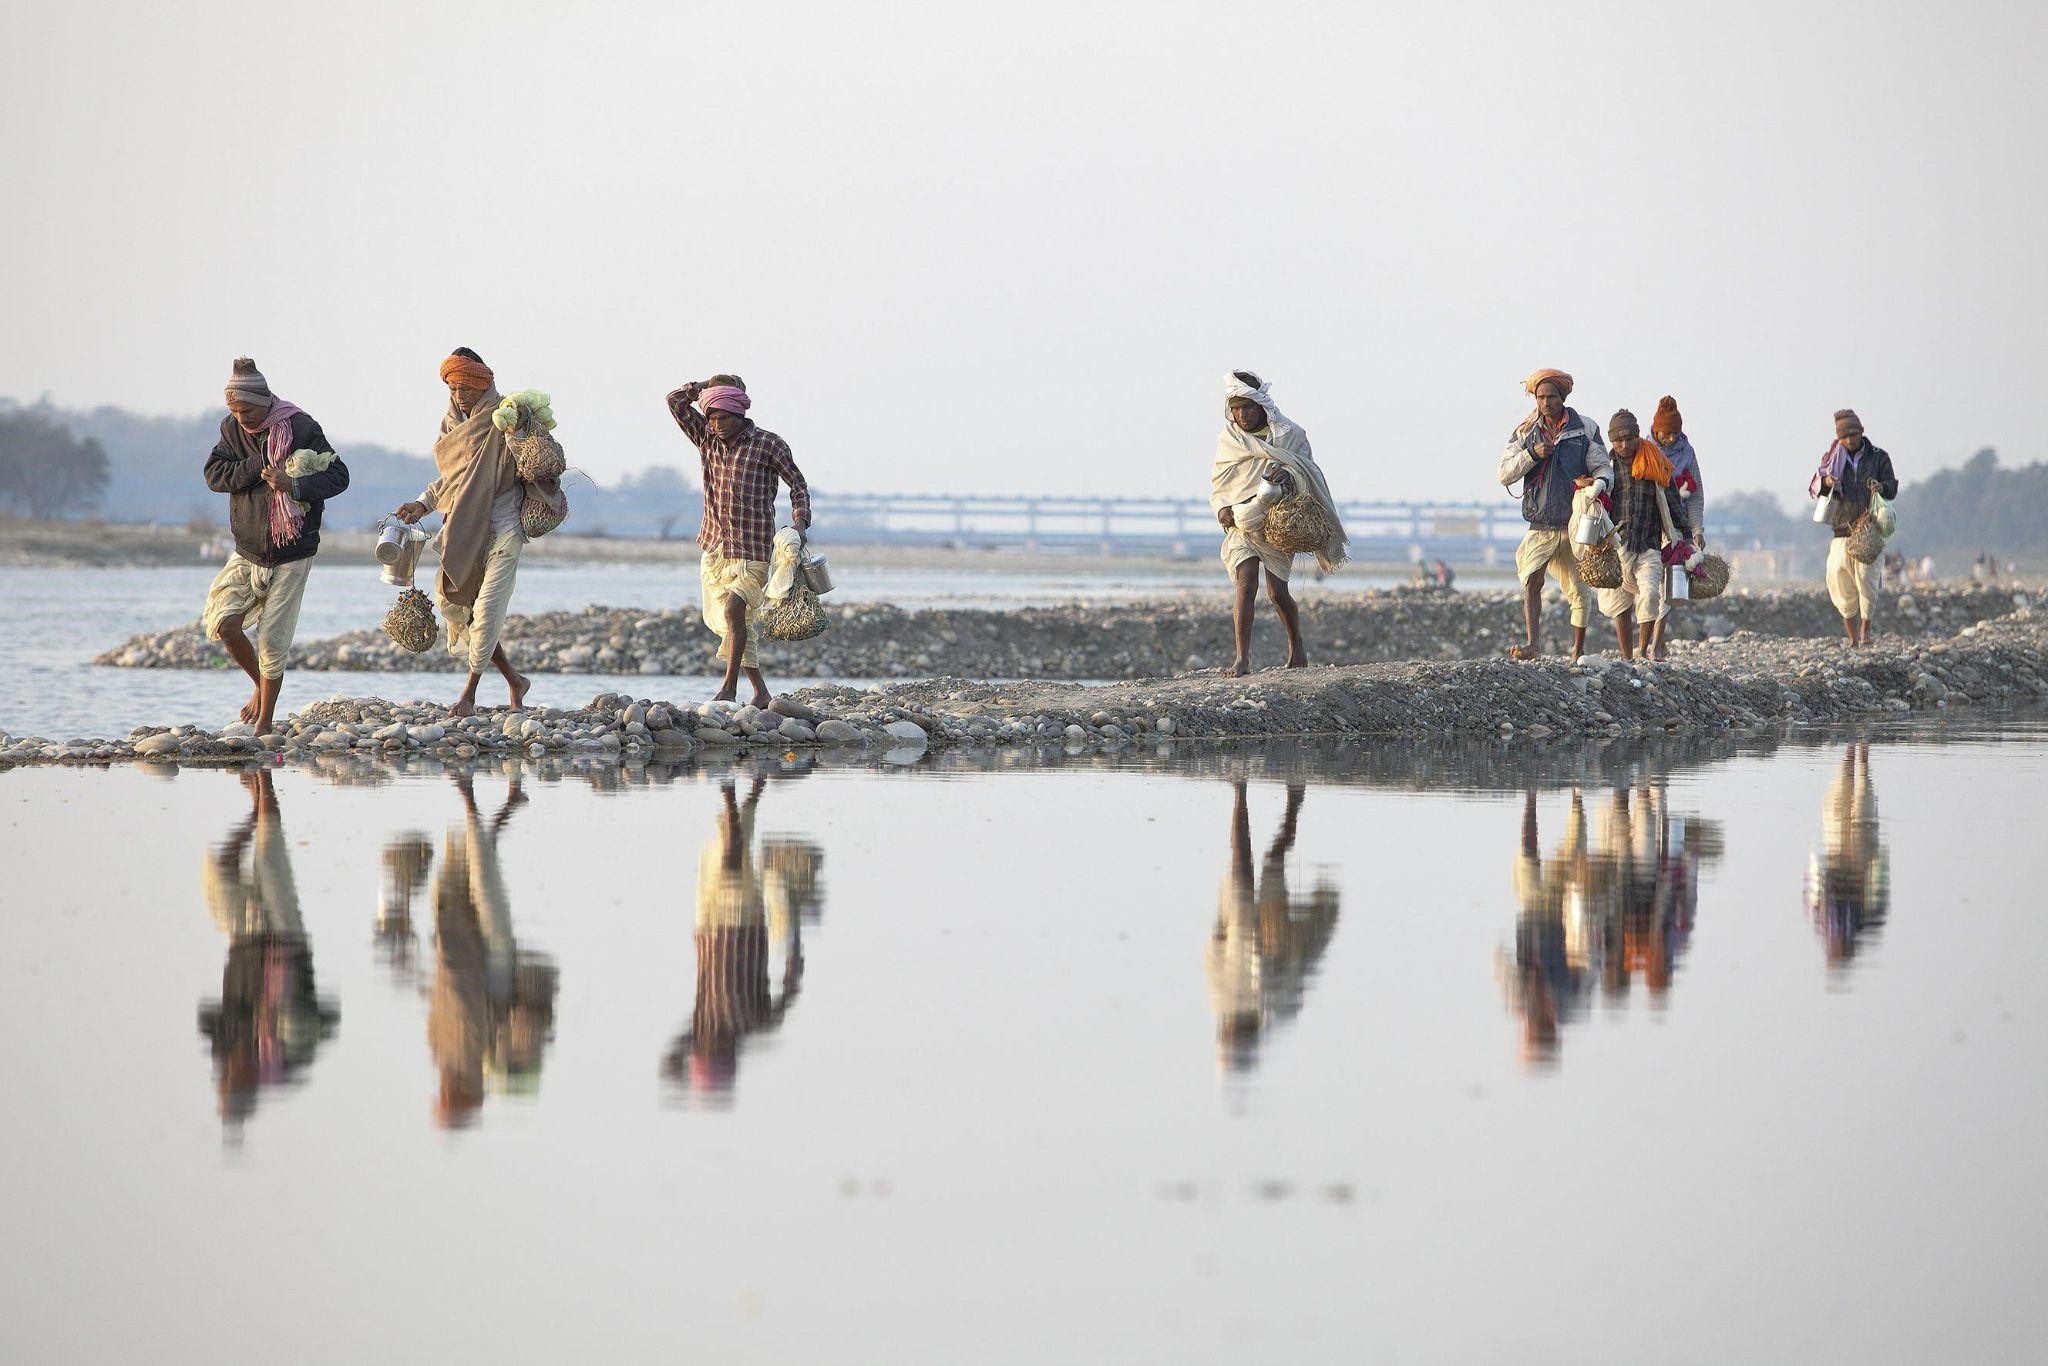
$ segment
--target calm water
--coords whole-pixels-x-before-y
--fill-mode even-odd
[[[2043,1333],[2048,930],[2034,866],[2046,731],[2016,724],[2003,732],[1894,732],[1789,745],[1209,749],[1169,761],[699,771],[578,777],[422,774],[41,769],[0,774],[7,952],[1,959],[0,1359],[29,1362],[741,1360],[867,1362],[1438,1361],[1818,1362],[2037,1361]]]
[[[90,659],[133,636],[197,620],[216,564],[165,567],[48,571],[0,567],[0,732],[56,738],[123,735],[141,724],[227,724],[248,696],[248,681],[237,671],[139,670],[91,667]],[[1182,573],[1115,574],[1080,568],[1069,574],[837,568],[833,602],[999,608],[1221,591],[1224,580],[1216,566],[1206,560]],[[539,558],[521,565],[514,612],[576,611],[594,605],[655,609],[696,606],[698,591],[694,562],[685,568],[554,562]],[[305,602],[298,634],[308,639],[379,627],[395,594],[367,557],[337,554],[319,560]],[[457,676],[336,672],[293,675],[284,697],[284,711],[337,693],[451,700],[461,685]],[[617,675],[535,674],[535,705],[580,706],[595,694],[629,687],[638,695],[681,699],[708,696],[718,685],[710,676],[637,676],[627,685]],[[1395,580],[1358,571],[1330,581],[1331,590],[1383,586]],[[772,677],[778,689],[823,681],[865,684],[873,680]],[[485,685],[485,704],[503,702],[494,679]],[[706,631],[707,661],[715,644]]]

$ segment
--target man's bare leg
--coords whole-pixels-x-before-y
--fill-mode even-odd
[[[1858,644],[1860,622],[1858,618],[1845,616],[1843,624],[1848,645],[1853,648]]]
[[[1657,622],[1649,622],[1641,623],[1639,630],[1639,653],[1645,658],[1653,658],[1652,652],[1653,640],[1661,625],[1661,619]]]
[[[1651,640],[1651,650],[1652,658],[1661,661],[1668,657],[1665,644],[1667,615],[1658,618],[1654,625]]]
[[[252,719],[257,735],[270,734],[275,728],[275,710],[281,693],[283,679],[281,675],[275,678],[264,678],[260,680],[258,689],[259,699],[257,716]]]
[[[501,642],[494,649],[491,660],[507,684],[510,698],[510,705],[513,710],[522,710],[524,699],[531,686],[529,678],[515,671]]]
[[[766,709],[773,699],[762,671],[757,667],[745,667],[742,673],[753,690],[752,704],[757,707]]]
[[[1223,672],[1230,677],[1242,677],[1250,672],[1249,659],[1253,618],[1261,564],[1255,557],[1241,562],[1232,569],[1235,586],[1233,604],[1234,662]]]
[[[1583,655],[1587,628],[1583,624],[1573,623],[1573,641],[1571,653],[1571,658],[1573,662],[1579,661]]]
[[[1870,639],[1870,629],[1871,623],[1870,619],[1866,616],[1858,619],[1856,644],[1860,647],[1868,647]]]
[[[467,674],[464,688],[457,700],[449,707],[449,715],[453,717],[466,717],[474,714],[477,694],[480,683],[480,675],[476,672],[472,671]]]
[[[256,651],[243,630],[244,613],[236,613],[223,619],[220,624],[220,640],[232,660],[242,669],[252,682],[252,696],[240,710],[239,719],[246,723],[254,723],[262,713],[263,680]]]
[[[1519,650],[1509,652],[1517,658],[1527,659],[1536,657],[1540,652],[1542,598],[1545,570],[1540,567],[1535,573],[1523,581],[1526,642]]]
[[[1283,664],[1286,669],[1306,667],[1307,661],[1299,623],[1299,611],[1286,580],[1280,578],[1268,570],[1265,574],[1265,584],[1268,597],[1281,621],[1287,637],[1288,652]]]
[[[716,701],[736,701],[742,663],[748,638],[745,600],[736,593],[727,593],[723,601],[723,614],[726,627],[725,644],[727,667],[721,687],[711,700]]]
[[[1619,645],[1623,658],[1630,659],[1634,658],[1635,627],[1632,609],[1625,609],[1621,614],[1613,619]],[[1647,625],[1643,630],[1648,631]]]

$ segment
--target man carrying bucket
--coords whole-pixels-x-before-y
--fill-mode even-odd
[[[1546,574],[1557,579],[1569,606],[1573,631],[1572,659],[1577,660],[1583,652],[1588,613],[1587,594],[1579,578],[1569,526],[1576,488],[1588,478],[1605,490],[1612,480],[1610,463],[1598,427],[1564,405],[1574,386],[1571,375],[1556,369],[1538,369],[1525,380],[1525,389],[1535,400],[1535,409],[1517,426],[1502,454],[1498,475],[1504,487],[1522,481],[1521,506],[1529,528],[1516,552],[1516,572],[1524,587],[1525,644],[1511,647],[1508,653],[1517,660],[1534,659],[1540,652],[1542,590]]]

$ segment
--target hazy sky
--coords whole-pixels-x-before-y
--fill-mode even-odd
[[[739,371],[816,484],[843,489],[1204,493],[1227,369],[1257,368],[1311,436],[1339,496],[1494,498],[1498,447],[1526,408],[1520,377],[1545,364],[1578,376],[1573,405],[1599,417],[1677,395],[1713,485],[1800,491],[1838,405],[1854,405],[1907,480],[1994,443],[2010,463],[2047,456],[2028,419],[2048,357],[2048,97],[2036,70],[2048,29],[2040,4],[1562,5],[980,5],[144,4],[6,0],[0,71],[1,394],[183,413],[218,404],[230,357],[245,351],[335,436],[425,450],[444,402],[434,370],[455,344],[479,349],[509,386],[551,389],[571,460],[604,480],[657,461],[695,463],[661,404],[669,387],[719,368]]]

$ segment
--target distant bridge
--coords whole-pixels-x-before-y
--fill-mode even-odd
[[[813,491],[820,522],[833,541],[1022,548],[1100,553],[1198,556],[1212,554],[1221,533],[1206,499],[889,493],[844,493]],[[1508,564],[1526,528],[1518,500],[1504,495],[1492,501],[1466,502],[1340,500],[1338,506],[1356,559],[1382,564],[1441,559],[1454,564]]]

